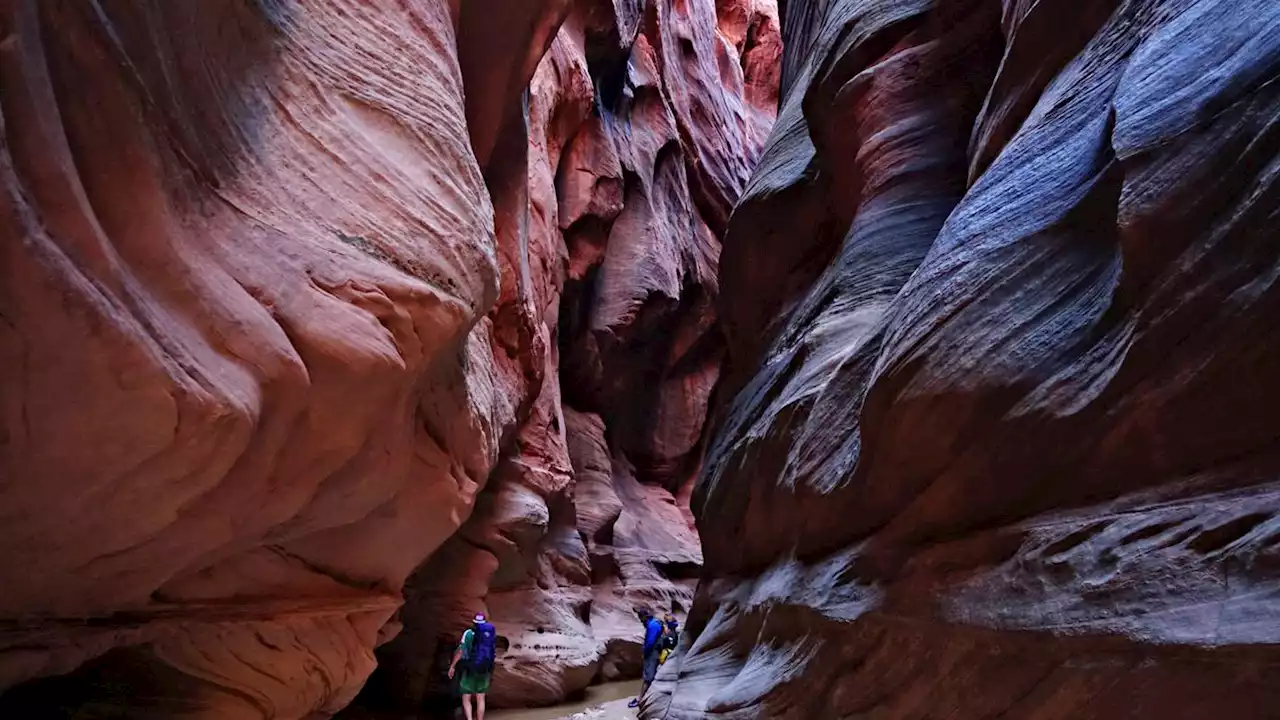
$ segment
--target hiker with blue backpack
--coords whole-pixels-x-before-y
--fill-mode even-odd
[[[643,609],[638,613],[643,623],[645,631],[642,649],[642,684],[641,697],[646,692],[656,676],[665,628],[663,622],[647,609]],[[629,703],[629,707],[637,707],[639,703],[639,696]]]
[[[464,632],[448,671],[449,678],[453,679],[461,661],[462,665],[458,680],[458,687],[462,697],[462,704],[466,720],[483,720],[485,711],[485,696],[488,690],[494,667],[497,641],[496,627],[486,620],[484,613],[476,613],[473,625]],[[473,715],[472,698],[474,698],[475,710]]]

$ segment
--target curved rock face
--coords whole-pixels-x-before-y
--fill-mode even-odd
[[[571,3],[564,0],[270,1],[72,3],[14,0],[0,3],[0,112],[4,282],[0,284],[0,475],[0,689],[0,715],[35,706],[69,714],[108,707],[125,717],[305,717],[329,715],[350,702],[376,664],[373,649],[407,625],[405,640],[386,649],[392,694],[417,701],[430,691],[438,635],[451,638],[476,608],[487,607],[512,645],[499,670],[495,703],[552,702],[596,679],[637,672],[635,607],[688,608],[701,555],[687,502],[725,343],[714,325],[719,240],[775,115],[780,45],[776,8],[768,1]],[[407,576],[410,604],[397,616]]]
[[[349,702],[375,663],[371,650],[409,572],[459,526],[497,459],[500,430],[515,420],[516,400],[496,382],[492,343],[473,325],[493,302],[499,283],[492,208],[470,146],[458,65],[438,48],[455,44],[448,4],[278,3],[52,3],[17,0],[0,6],[4,176],[2,325],[4,354],[0,585],[0,686],[58,673],[119,647],[90,672],[137,689],[119,702],[129,717],[176,717],[218,709],[235,717],[296,717],[335,710]],[[159,688],[144,689],[145,677],[168,677]]]
[[[722,256],[720,311],[729,345],[725,398],[694,499],[707,567],[678,659],[664,667],[644,717],[893,718],[949,717],[1128,718],[1270,717],[1280,704],[1276,653],[1280,556],[1280,457],[1275,453],[1277,283],[1280,7],[1266,2],[1147,0],[988,2],[981,0],[790,0],[784,14],[783,105],[762,159],[730,222]]]
[[[725,349],[715,321],[718,251],[729,211],[748,180],[776,111],[780,31],[773,3],[587,2],[572,7],[533,75],[525,102],[511,109],[485,171],[496,209],[504,293],[491,317],[533,394],[470,521],[409,580],[401,635],[379,652],[380,664],[367,697],[413,707],[448,690],[442,680],[457,639],[475,611],[485,609],[511,646],[500,658],[488,702],[500,706],[552,704],[596,681],[639,675],[641,630],[636,610],[687,612],[702,556],[687,502],[704,448],[702,432]],[[505,311],[507,287],[530,288],[525,298]]]
[[[631,605],[689,598],[700,553],[687,506],[707,404],[724,349],[712,327],[718,239],[773,117],[768,47],[778,48],[777,10],[754,8],[726,32],[711,2],[577,5],[561,0],[420,0],[413,2],[214,0],[198,3],[0,2],[0,175],[3,179],[0,304],[0,477],[0,689],[0,710],[41,706],[71,712],[107,707],[127,718],[327,716],[350,702],[376,664],[372,648],[396,635],[404,579],[426,559],[403,617],[412,637],[448,631],[485,601],[515,645],[498,680],[533,702],[557,698],[602,674],[631,671],[613,639],[632,640]],[[387,653],[419,688],[435,644]],[[561,408],[561,355],[574,357],[569,379],[582,414]],[[526,653],[537,629],[555,638],[555,654]],[[569,329],[559,333],[562,294],[571,296]],[[607,648],[617,670],[599,672]]]

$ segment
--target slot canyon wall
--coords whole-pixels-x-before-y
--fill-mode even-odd
[[[573,4],[533,75],[524,104],[511,109],[485,173],[496,205],[499,246],[513,258],[502,267],[529,273],[509,286],[530,288],[525,329],[507,355],[526,365],[532,403],[462,529],[408,580],[401,633],[383,649],[366,697],[410,707],[451,691],[443,681],[457,639],[477,609],[486,608],[511,647],[501,655],[488,702],[502,707],[552,704],[598,681],[639,676],[640,668],[638,608],[684,613],[690,606],[702,559],[688,500],[703,452],[702,431],[725,348],[715,320],[719,240],[776,115],[781,49],[776,7],[771,1],[693,2],[640,1]],[[476,26],[478,48],[490,42],[486,11]],[[499,324],[507,318],[502,299],[495,313]],[[468,42],[465,2],[462,45]]]
[[[703,452],[702,431],[726,346],[715,320],[719,243],[776,114],[781,50],[777,12],[770,0],[517,0],[116,2],[8,0],[0,3],[0,209],[4,281],[0,286],[0,477],[0,716],[31,711],[127,718],[329,717],[354,699],[380,660],[385,667],[368,691],[376,699],[415,703],[431,695],[439,637],[454,637],[477,607],[488,608],[512,646],[501,658],[495,703],[548,703],[599,679],[636,672],[637,606],[689,608],[702,557],[687,503]]]
[[[774,132],[729,225],[721,257],[719,313],[729,349],[705,464],[693,498],[706,564],[683,643],[642,707],[647,718],[1271,718],[1280,708],[1280,464],[1278,434],[1280,273],[1280,4],[1247,0],[790,0],[783,4],[782,102]]]

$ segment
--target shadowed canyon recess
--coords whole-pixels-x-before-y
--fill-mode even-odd
[[[320,719],[355,704],[425,709],[450,692],[443,675],[458,635],[478,608],[510,643],[498,659],[491,706],[551,706],[593,685],[639,675],[642,606],[687,616],[679,647],[639,706],[643,719],[1273,719],[1280,710],[1280,80],[1280,2],[1242,0],[0,0],[0,665],[0,718]]]

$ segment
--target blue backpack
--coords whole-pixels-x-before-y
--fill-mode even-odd
[[[467,659],[470,671],[474,673],[490,673],[494,666],[497,634],[495,626],[487,622],[475,624],[472,629],[472,640]]]

